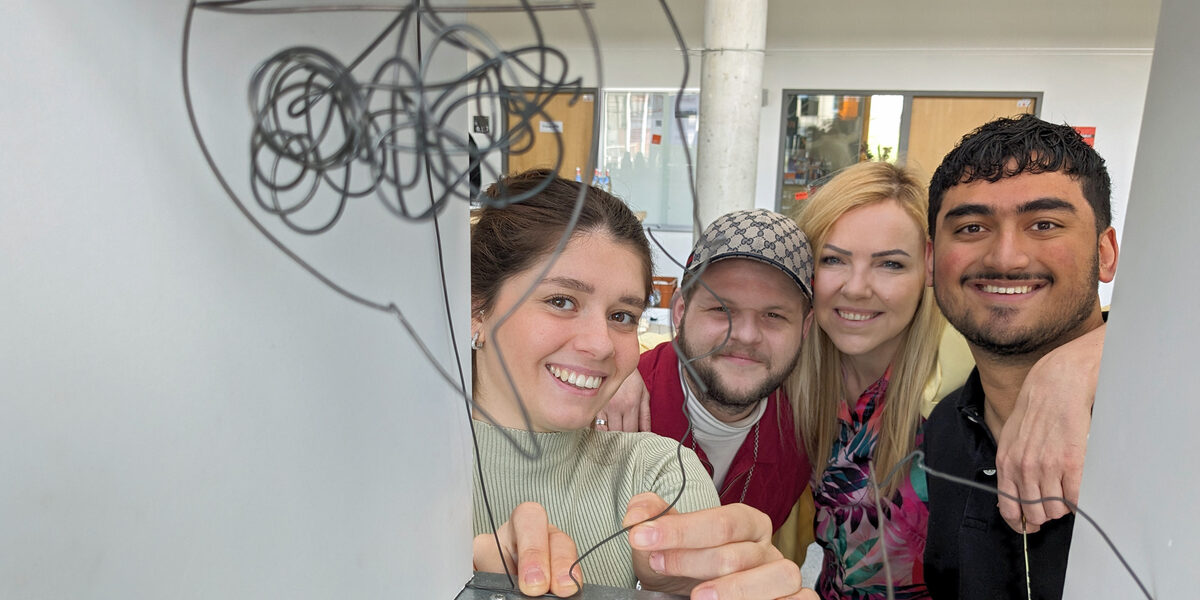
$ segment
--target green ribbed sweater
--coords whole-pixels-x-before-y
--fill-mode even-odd
[[[680,490],[681,476],[675,440],[648,433],[601,432],[590,429],[572,432],[535,434],[544,454],[539,461],[529,461],[519,454],[502,435],[501,430],[508,432],[526,450],[533,448],[528,431],[503,429],[478,420],[474,422],[488,495],[497,526],[503,524],[517,505],[530,500],[545,506],[551,523],[570,535],[581,554],[620,528],[629,499],[638,493],[653,491],[669,503]],[[636,584],[627,535],[622,535],[596,550],[582,562],[585,582],[631,588]],[[680,512],[690,512],[720,505],[712,480],[694,453],[686,447],[682,449],[683,468],[686,473],[686,487],[676,507]],[[491,533],[476,471],[474,478],[474,534]]]

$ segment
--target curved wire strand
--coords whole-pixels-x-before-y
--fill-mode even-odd
[[[1073,512],[1082,517],[1101,537],[1111,552],[1118,560],[1129,576],[1135,583],[1145,598],[1153,600],[1153,597],[1143,582],[1106,532],[1091,516],[1076,504],[1065,498],[1057,496],[1048,496],[1031,499],[1027,499],[1002,491],[995,487],[945,473],[931,468],[925,463],[923,450],[918,449],[907,455],[896,464],[875,488],[886,487],[892,479],[900,474],[900,468],[910,461],[928,475],[959,485],[968,487],[997,495],[1023,505],[1041,504],[1047,502],[1061,502]],[[891,576],[887,578],[889,585],[889,595],[893,593],[891,589]],[[875,473],[872,460],[871,472]],[[883,519],[881,511],[879,519]]]

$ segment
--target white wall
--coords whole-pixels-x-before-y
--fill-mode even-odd
[[[0,598],[452,598],[470,575],[470,458],[463,404],[432,372],[394,318],[359,307],[332,292],[270,245],[236,209],[204,162],[184,111],[179,62],[186,2],[7,2],[0,7],[0,67],[7,81],[0,102],[0,171],[6,187],[0,205],[0,277],[4,300],[0,328]],[[284,43],[309,43],[339,50],[354,48],[379,30],[378,15],[289,19],[201,17],[196,24],[193,84],[202,127],[233,188],[245,192],[249,118],[245,100],[248,68]],[[390,219],[373,200],[355,204],[343,222],[321,241],[286,239],[331,276],[360,293],[398,302],[443,363],[453,368],[452,339],[466,341],[465,319],[450,333],[440,295],[431,228]],[[465,206],[450,209],[443,228],[454,314],[467,315]]]
[[[1096,149],[1106,158],[1114,183],[1113,201],[1116,225],[1120,231],[1129,198],[1129,187],[1157,21],[1159,0],[1066,0],[1050,3],[1033,0],[1013,0],[998,11],[994,6],[939,0],[845,2],[837,0],[808,0],[804,2],[778,1],[770,5],[764,86],[769,104],[763,108],[760,130],[756,206],[774,208],[781,123],[781,98],[783,89],[829,89],[945,91],[1040,91],[1045,93],[1041,116],[1049,120],[1096,127]],[[682,75],[681,58],[657,3],[638,0],[604,0],[592,11],[604,61],[604,87],[676,87]],[[578,15],[564,12],[543,14],[548,40],[564,49],[585,78],[585,85],[595,85],[592,51],[585,46]],[[668,2],[693,53],[690,86],[699,85],[698,48],[702,42],[703,3],[695,0],[676,0]],[[516,16],[479,18],[499,39],[512,45],[528,39],[528,27]],[[686,233],[665,233],[660,236],[686,256],[690,241]],[[1107,304],[1112,286],[1100,289]]]

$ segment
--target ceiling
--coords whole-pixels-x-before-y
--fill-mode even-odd
[[[775,0],[769,4],[767,36],[768,51],[841,48],[991,48],[1152,49],[1161,0],[1006,0],[1002,3],[984,3],[977,0]],[[659,2],[652,0],[595,0],[591,14],[603,47],[642,48],[676,47]],[[583,45],[587,35],[575,11],[548,11],[538,14],[548,39],[564,47]],[[689,47],[702,45],[705,0],[667,0]],[[531,39],[532,31],[526,15],[487,13],[470,17],[498,38],[510,41]]]

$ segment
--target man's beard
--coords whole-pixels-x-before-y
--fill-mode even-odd
[[[1005,340],[999,337],[995,327],[988,326],[1006,320],[1015,309],[1003,307],[995,307],[989,310],[990,314],[979,322],[972,322],[965,309],[955,312],[946,311],[939,296],[938,301],[947,320],[973,345],[994,356],[1007,358],[1029,356],[1039,357],[1069,340],[1069,334],[1078,330],[1091,316],[1095,307],[1099,270],[1099,255],[1093,261],[1089,292],[1081,292],[1072,297],[1073,303],[1065,308],[1060,315],[1049,315],[1041,322],[1025,329],[1008,333]],[[1021,281],[1041,277],[1054,283],[1053,277],[1028,274],[1012,276],[995,273],[983,273],[964,276],[963,280],[974,278],[1013,281]]]
[[[730,341],[709,354],[709,349],[691,348],[685,334],[684,320],[681,320],[677,333],[678,344],[683,353],[679,358],[683,360],[703,356],[684,366],[684,372],[698,380],[708,392],[703,395],[696,390],[703,403],[731,415],[739,414],[752,406],[778,388],[792,371],[800,356],[800,346],[790,359],[784,362],[784,368],[772,370],[773,361],[751,348],[738,345]],[[711,364],[712,354],[728,351],[735,351],[765,363],[768,368],[768,373],[759,384],[744,392],[729,389],[720,381],[720,377]]]

